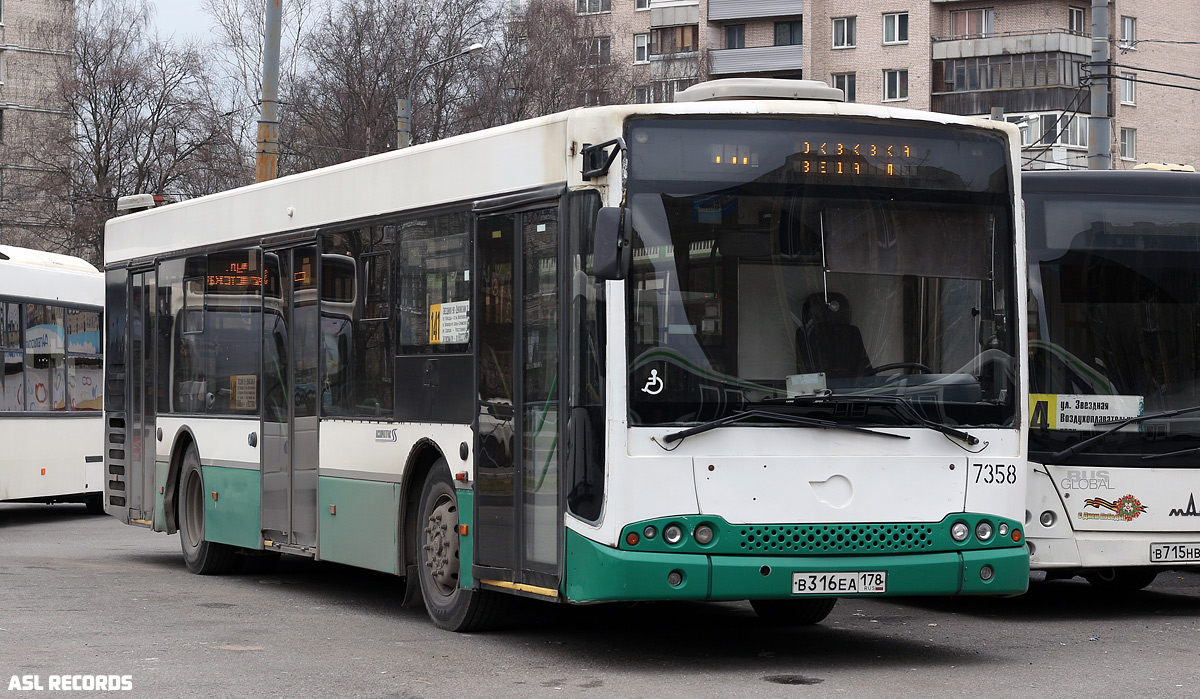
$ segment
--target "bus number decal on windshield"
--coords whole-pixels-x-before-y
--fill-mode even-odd
[[[1013,464],[977,464],[977,471],[975,483],[992,484],[1016,484],[1018,477],[1017,465]]]

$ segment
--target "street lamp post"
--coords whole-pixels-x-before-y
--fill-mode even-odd
[[[484,44],[476,42],[458,53],[448,56],[423,66],[416,71],[409,83],[405,97],[397,100],[397,138],[398,148],[404,148],[411,145],[411,97],[418,78],[427,70],[437,65],[468,55],[479,52],[484,48]]]

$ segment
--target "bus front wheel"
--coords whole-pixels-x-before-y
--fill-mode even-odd
[[[494,592],[460,587],[460,536],[458,530],[459,519],[457,498],[446,460],[440,459],[427,476],[422,489],[415,539],[419,583],[426,610],[437,627],[462,632],[483,630],[496,624],[508,599]]]
[[[204,505],[204,488],[199,458],[194,445],[188,445],[181,465],[178,503],[179,511],[178,519],[182,550],[188,569],[195,574],[204,575],[222,574],[232,571],[235,563],[235,547],[205,540]]]
[[[792,599],[751,600],[750,604],[761,620],[773,624],[799,626],[819,623],[829,615],[837,603],[837,598],[800,598]]]

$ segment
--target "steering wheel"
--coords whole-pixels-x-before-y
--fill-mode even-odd
[[[872,376],[885,371],[902,368],[914,369],[920,373],[929,374],[933,373],[932,369],[925,365],[919,362],[896,362],[870,368],[866,373],[866,375]]]

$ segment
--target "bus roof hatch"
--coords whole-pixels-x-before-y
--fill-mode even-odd
[[[675,94],[675,102],[691,102],[725,100],[764,99],[794,99],[805,100],[844,101],[843,91],[819,81],[763,78],[728,78],[699,83]]]

